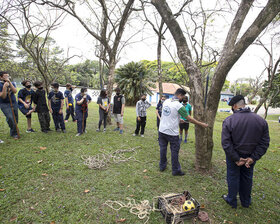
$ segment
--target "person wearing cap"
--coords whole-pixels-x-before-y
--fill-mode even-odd
[[[259,160],[266,152],[269,146],[270,139],[268,125],[266,121],[258,115],[252,112],[249,107],[246,107],[245,100],[241,94],[233,97],[229,103],[232,108],[233,114],[225,119],[223,123],[222,134],[222,146],[226,154],[227,174],[228,194],[221,197],[233,208],[237,208],[237,194],[239,193],[241,204],[244,207],[248,208],[251,203],[251,194],[253,179],[253,170],[257,160]]]

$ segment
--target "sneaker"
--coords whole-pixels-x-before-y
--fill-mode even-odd
[[[100,129],[96,129],[97,132],[100,132]]]
[[[31,128],[32,129],[28,129],[27,128],[26,133],[34,133],[35,131]]]
[[[144,137],[144,135],[141,135],[141,137]]]
[[[182,176],[186,174],[182,171],[179,171],[175,173],[172,173],[173,176]]]
[[[60,132],[60,130],[58,129],[56,129],[56,132]]]
[[[49,127],[47,130],[48,131],[52,131]]]
[[[106,128],[104,128],[103,132],[106,132]]]
[[[18,135],[13,135],[15,136],[11,136],[16,140],[20,139],[19,138]]]
[[[34,132],[36,131],[31,128],[30,131],[31,132],[35,133]]]
[[[137,136],[134,132],[133,136]]]
[[[43,133],[48,133],[48,131],[46,130],[42,130]]]
[[[123,130],[120,130],[120,134],[123,134]]]
[[[66,132],[65,128],[64,130],[62,130],[63,133],[67,133]]]
[[[64,120],[65,123],[69,122],[67,121],[69,120]]]
[[[0,139],[0,144],[3,143],[5,142]]]
[[[187,139],[186,140],[185,138],[184,143],[187,143]]]
[[[120,129],[118,127],[113,130],[114,131],[119,131]]]
[[[76,136],[77,137],[83,135],[81,133],[77,133]]]
[[[87,133],[87,130],[84,130],[84,133]]]

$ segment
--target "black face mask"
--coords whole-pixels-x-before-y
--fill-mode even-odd
[[[233,107],[232,106],[231,109],[233,113],[234,111]]]
[[[182,100],[181,98],[179,101],[180,103],[184,101]]]
[[[40,90],[41,90],[44,88],[42,87],[37,88]]]
[[[120,95],[120,93],[116,93],[116,95]]]
[[[186,104],[188,102],[184,100],[183,99],[183,103]]]
[[[28,85],[24,87],[28,88],[27,89],[31,88],[31,85]]]
[[[143,99],[142,97],[142,101],[145,101],[147,99]]]

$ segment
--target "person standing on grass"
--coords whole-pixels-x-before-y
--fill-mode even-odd
[[[37,113],[38,114],[38,118],[42,132],[47,133],[50,131],[51,131],[50,126],[50,118],[49,109],[46,100],[46,93],[44,89],[43,88],[43,84],[41,81],[37,81],[32,84],[35,86],[36,90],[33,95],[33,101],[35,106],[34,109]]]
[[[117,128],[114,129],[114,131],[119,131],[121,135],[122,133],[123,135],[123,117],[125,104],[125,100],[124,96],[119,93],[121,92],[120,88],[116,88],[115,90],[116,94],[113,99],[113,113],[115,120],[117,124]]]
[[[146,99],[146,94],[144,94],[141,96],[141,100],[139,100],[136,104],[136,129],[134,134],[133,135],[133,136],[137,136],[139,134],[140,128],[141,126],[141,133],[140,131],[141,137],[144,137],[145,128],[146,124],[147,113],[146,111],[151,105]]]
[[[110,109],[110,102],[108,96],[107,98],[107,93],[105,89],[102,89],[98,98],[97,103],[99,106],[99,122],[97,131],[99,132],[102,124],[102,120],[104,123],[104,130],[103,130],[105,133],[106,129],[107,117],[109,109]]]
[[[86,132],[86,120],[88,116],[88,105],[91,101],[92,100],[90,96],[87,93],[87,88],[83,87],[85,88],[81,88],[81,92],[79,93],[75,96],[76,104],[75,108],[76,108],[77,127],[77,132],[76,136],[79,136]]]
[[[18,93],[18,106],[20,111],[26,116],[27,120],[27,131],[25,132],[29,133],[36,132],[32,129],[31,124],[31,116],[34,111],[34,110],[32,107],[32,100],[34,93],[34,92],[31,88],[31,83],[29,80],[25,80],[21,83],[24,87]]]
[[[15,83],[10,81],[8,72],[2,71],[0,71],[0,107],[2,111],[6,117],[6,120],[10,128],[10,136],[14,138],[14,139],[18,139],[19,138],[17,133],[18,113],[18,104],[17,104],[15,95],[17,91]],[[11,102],[13,106],[13,111],[12,113],[11,103],[10,105],[9,93],[11,98]],[[13,116],[13,112],[14,112],[15,118],[15,120]]]
[[[180,88],[176,90],[174,98],[165,100],[163,106],[161,120],[159,128],[159,135],[160,157],[160,164],[159,162],[160,171],[163,172],[166,168],[167,164],[167,160],[166,156],[168,143],[170,143],[171,154],[172,168],[172,176],[183,176],[185,173],[181,169],[179,161],[179,152],[180,148],[179,135],[179,128],[180,116],[181,116],[189,120],[190,122],[205,128],[208,127],[208,124],[202,123],[191,117],[186,109],[181,103],[186,93],[184,89]]]
[[[76,122],[76,118],[74,112],[74,102],[72,94],[72,92],[75,87],[73,86],[69,83],[67,83],[66,86],[66,91],[65,89],[64,93],[66,108],[66,113],[65,122],[68,122],[68,120],[70,116],[71,115],[73,123],[74,122]]]
[[[65,125],[63,117],[63,113],[64,99],[63,94],[60,90],[59,92],[59,84],[57,83],[53,83],[51,84],[52,90],[48,96],[49,110],[52,115],[55,126],[56,131],[59,132],[60,132],[60,128],[63,133],[66,133]]]
[[[163,94],[160,100],[157,105],[156,109],[157,121],[157,129],[159,129],[160,120],[162,112],[162,106],[165,100],[166,100],[166,96],[164,95]]]
[[[237,208],[237,194],[239,193],[241,204],[243,207],[248,208],[251,203],[251,194],[253,179],[253,170],[257,160],[259,160],[266,152],[269,146],[270,141],[268,124],[262,117],[252,112],[249,107],[246,107],[245,100],[242,95],[237,95],[231,99],[228,105],[232,107],[233,114],[225,119],[223,123],[222,134],[222,145],[226,155],[227,173],[228,194],[222,196],[226,203],[230,205],[233,208]]]
[[[185,138],[184,143],[187,143],[187,139],[189,126],[189,121],[185,118],[181,116],[180,119],[180,125],[179,123],[180,131],[180,144],[182,141],[182,137],[184,129],[185,131]],[[188,96],[185,96],[183,99],[182,105],[184,106],[190,116],[192,115],[192,107],[188,102]]]

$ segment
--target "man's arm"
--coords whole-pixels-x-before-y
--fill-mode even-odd
[[[139,117],[139,100],[136,104],[136,116]]]
[[[255,161],[260,159],[266,152],[269,146],[270,138],[269,134],[269,130],[267,122],[266,121],[264,131],[262,136],[255,150],[251,155],[250,157]]]
[[[145,102],[145,106],[147,110],[151,105],[151,103],[146,100]]]
[[[222,133],[222,146],[228,158],[229,157],[232,161],[236,162],[240,160],[240,157],[236,150],[234,150],[233,145],[232,139],[231,137],[231,133],[228,127],[227,121],[225,121],[223,122]]]
[[[9,83],[5,82],[3,86],[3,88],[1,92],[0,93],[0,97],[4,99],[7,97],[7,89],[9,85]]]
[[[49,98],[48,101],[49,111],[52,113],[53,112],[51,106],[51,100]]]
[[[183,105],[178,111],[180,115],[190,121],[190,122],[203,127],[205,128],[208,127],[208,124],[201,122],[190,116],[187,111],[185,107]]]

